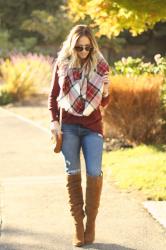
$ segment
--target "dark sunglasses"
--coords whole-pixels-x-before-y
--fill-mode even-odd
[[[76,46],[75,49],[76,51],[80,52],[84,50],[85,48],[86,51],[90,51],[94,49],[90,46],[88,45],[84,45],[86,46]]]

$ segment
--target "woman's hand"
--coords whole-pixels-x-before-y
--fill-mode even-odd
[[[103,75],[102,80],[103,84],[106,85],[104,84],[109,84],[109,72],[107,72]]]
[[[51,133],[54,135],[58,134],[58,135],[62,133],[59,122],[58,121],[54,121],[52,122],[51,123],[51,127],[50,125]]]
[[[102,81],[103,79],[103,86],[104,84],[103,89],[103,97],[107,97],[109,94],[109,75],[107,71],[104,75]]]
[[[109,85],[108,84],[104,84],[103,92],[102,96],[103,94],[103,97],[107,97],[109,94]]]

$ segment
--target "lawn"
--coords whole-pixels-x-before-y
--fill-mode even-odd
[[[114,151],[107,153],[105,152],[103,156],[103,165],[106,171],[109,170],[113,179],[119,188],[131,191],[138,190],[142,192],[145,196],[147,200],[166,200],[166,154],[164,146],[156,146],[152,145],[148,146],[144,145],[140,145],[133,149],[129,149]]]

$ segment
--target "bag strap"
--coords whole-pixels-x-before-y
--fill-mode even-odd
[[[60,127],[61,130],[62,126],[62,108],[60,108],[59,123]]]
[[[62,108],[60,108],[59,120],[60,130],[62,127]],[[57,59],[54,66],[54,71],[56,71],[58,64]],[[51,82],[54,83],[54,80]],[[55,77],[55,74],[54,75]]]

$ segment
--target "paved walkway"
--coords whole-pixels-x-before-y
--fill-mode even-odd
[[[69,250],[76,249],[71,245],[72,231],[72,220],[70,216],[65,187],[65,179],[62,155],[56,155],[52,153],[49,147],[49,135],[40,129],[12,115],[6,111],[0,109],[0,150],[1,204],[2,227],[0,241],[0,250]],[[166,249],[166,232],[163,227],[150,216],[139,201],[126,193],[121,192],[112,185],[109,184],[105,178],[100,208],[100,212],[97,218],[96,243],[79,248],[80,249],[127,250],[162,250]],[[85,189],[85,175],[83,170],[84,177],[83,180],[83,186]]]

